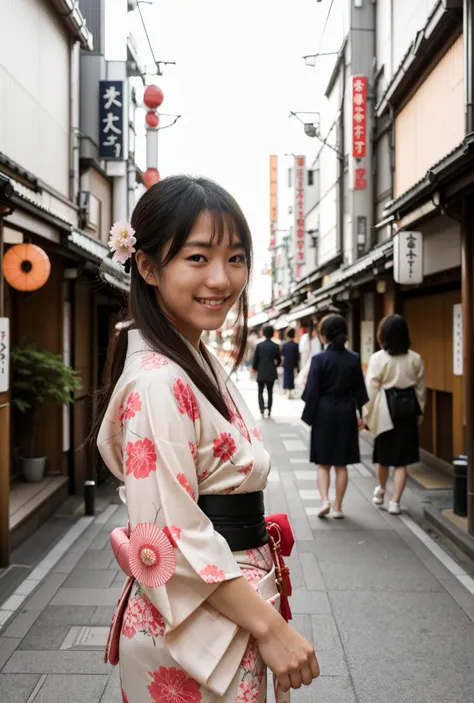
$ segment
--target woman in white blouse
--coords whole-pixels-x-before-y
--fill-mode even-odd
[[[377,478],[379,483],[374,491],[373,502],[377,505],[383,505],[390,466],[394,466],[393,495],[388,510],[391,514],[400,515],[400,501],[407,482],[407,465],[419,461],[419,426],[422,422],[426,396],[425,376],[423,362],[419,354],[409,349],[410,345],[409,329],[405,319],[399,315],[389,315],[383,319],[379,326],[377,337],[381,350],[371,356],[366,375],[366,385],[369,398],[369,402],[364,409],[365,424],[375,437],[373,460],[377,465]]]

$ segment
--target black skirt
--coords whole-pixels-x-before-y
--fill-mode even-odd
[[[394,428],[377,436],[375,440],[373,455],[373,463],[389,466],[406,466],[420,461],[419,448],[419,429],[417,419],[415,416],[413,419],[403,420],[398,420],[394,422]]]

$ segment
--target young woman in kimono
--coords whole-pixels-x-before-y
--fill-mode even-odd
[[[321,321],[321,340],[328,348],[313,357],[303,398],[305,407],[302,417],[303,421],[311,426],[311,440],[310,461],[318,464],[318,487],[322,502],[318,517],[325,518],[331,512],[331,503],[329,499],[330,479],[330,470],[333,465],[336,473],[335,489],[336,495],[331,517],[337,519],[344,518],[342,506],[348,483],[347,465],[360,462],[359,438],[358,431],[363,428],[362,409],[368,399],[359,355],[344,348],[347,341],[347,323],[341,315],[330,314]]]
[[[130,261],[129,327],[121,331],[109,356],[106,408],[98,435],[98,448],[109,470],[124,483],[119,493],[128,510],[130,536],[127,558],[134,577],[121,629],[119,657],[123,701],[129,703],[263,703],[266,699],[266,666],[275,673],[275,697],[281,703],[289,701],[289,689],[309,684],[320,673],[313,647],[279,615],[279,597],[268,536],[263,517],[263,494],[271,464],[251,412],[222,367],[201,342],[202,331],[219,329],[235,304],[243,331],[236,364],[240,363],[246,344],[247,289],[251,262],[251,237],[245,217],[231,195],[209,180],[179,176],[167,178],[150,188],[137,203],[130,226],[122,222],[112,228],[110,244],[117,260]]]

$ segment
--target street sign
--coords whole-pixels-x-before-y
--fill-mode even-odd
[[[123,81],[117,81],[106,80],[100,81],[99,96],[100,105],[99,106],[99,156],[101,159],[116,160],[124,160],[123,149],[124,142],[123,125],[124,121],[123,117],[124,113],[124,85]]]
[[[9,368],[10,346],[10,341],[9,318],[0,317],[0,392],[7,392],[9,389]]]
[[[423,279],[423,236],[421,232],[417,231],[401,231],[394,236],[394,281],[403,285],[414,285],[422,283]]]

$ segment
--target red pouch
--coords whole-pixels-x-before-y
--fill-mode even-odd
[[[129,577],[126,582],[123,588],[115,609],[110,628],[105,651],[104,661],[109,663],[114,666],[118,664],[119,660],[119,649],[120,637],[124,615],[128,602],[130,594],[134,581],[134,577]]]

